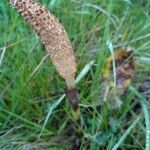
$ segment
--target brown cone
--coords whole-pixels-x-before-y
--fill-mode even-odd
[[[78,105],[78,101],[76,96],[78,92],[74,91],[73,93],[72,89],[75,89],[75,79],[76,67],[75,56],[74,56],[71,44],[69,40],[66,32],[63,26],[56,17],[52,14],[44,7],[36,2],[32,0],[9,0],[9,3],[19,12],[20,12],[23,17],[33,28],[40,38],[47,51],[51,58],[53,63],[56,67],[57,70],[61,76],[65,79],[68,90],[68,97],[70,100],[73,109],[77,109]]]

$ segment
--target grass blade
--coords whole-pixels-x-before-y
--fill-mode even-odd
[[[115,22],[116,20],[115,19],[117,19],[112,14],[111,15],[109,13],[100,7],[101,7],[93,4],[90,4],[90,3],[84,4],[85,7],[90,7],[93,8],[103,13],[105,16],[108,17],[111,21],[116,29],[117,28],[116,22]],[[115,18],[115,19],[114,18]]]
[[[8,114],[9,114],[14,117],[30,125],[34,127],[39,128],[41,129],[42,127],[36,123],[30,121],[16,114],[4,109],[2,109],[0,110]],[[49,133],[52,132],[47,129],[44,130]]]
[[[44,124],[40,133],[39,136],[40,137],[43,132],[48,121],[54,109],[58,107],[57,106],[61,103],[65,96],[65,94],[64,94],[54,103],[53,103],[49,109],[49,111],[45,119]]]
[[[77,77],[75,82],[77,83],[87,74],[91,67],[94,63],[94,61],[92,61],[87,64],[85,66],[79,74],[78,77]]]
[[[116,66],[115,62],[114,51],[113,46],[111,41],[108,41],[107,44],[112,56],[112,64],[113,62],[112,66],[113,64],[113,69],[114,81],[114,85],[116,88]]]
[[[136,96],[140,98],[140,102],[142,106],[145,119],[146,129],[146,139],[145,150],[150,150],[150,118],[148,108],[148,106],[145,99],[134,87],[130,86],[130,90],[135,93]]]
[[[140,117],[138,117],[131,125],[127,130],[122,136],[118,142],[116,143],[112,149],[113,150],[117,150],[123,142],[128,135],[128,133],[129,135],[132,130],[136,125],[139,121],[140,119]]]
[[[2,65],[2,61],[4,57],[6,50],[6,45],[3,49],[2,53],[0,57],[0,67]]]
[[[49,109],[49,111],[46,117],[41,131],[39,135],[39,138],[41,136],[44,130],[45,126],[46,126],[49,119],[54,109],[57,108],[62,101],[65,97],[65,94],[63,94],[56,102],[55,100],[55,104],[54,102]],[[94,63],[94,61],[92,61],[87,64],[85,66],[80,73],[76,79],[76,83],[77,83],[87,74],[91,67]]]

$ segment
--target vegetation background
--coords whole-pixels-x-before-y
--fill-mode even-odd
[[[145,87],[149,87],[150,83],[150,71],[149,67],[150,61],[150,0],[48,0],[38,1],[44,5],[59,18],[60,22],[64,25],[73,46],[75,52],[78,65],[77,81],[77,85],[80,95],[80,107],[82,115],[81,126],[74,122],[71,115],[70,109],[64,95],[64,80],[59,76],[47,55],[37,36],[29,26],[15,10],[9,5],[7,0],[1,0],[0,3],[0,149],[4,150],[29,149],[89,149],[94,150],[99,149],[103,150],[120,149],[125,150],[129,149],[146,150],[150,150],[150,124],[149,117],[150,103],[148,90],[145,91]],[[99,94],[102,88],[102,72],[106,63],[106,59],[110,54],[109,46],[107,44],[110,40],[114,50],[132,48],[135,61],[135,75],[131,84],[126,94],[121,97],[123,105],[112,110],[107,104],[99,106],[100,96]],[[147,97],[138,90],[140,86],[144,87],[144,92],[148,93]]]

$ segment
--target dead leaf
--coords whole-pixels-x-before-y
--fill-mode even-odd
[[[113,59],[112,56],[108,57],[106,61],[106,66],[104,67],[103,74],[103,85],[100,94],[100,103],[102,104],[106,101],[108,100],[108,103],[111,107],[112,108],[120,107],[122,103],[120,97],[127,91],[128,87],[129,86],[134,75],[134,62],[133,58],[132,51],[124,51],[120,49],[114,52],[115,68],[116,73],[116,77],[114,79],[113,68],[114,70],[112,63],[113,63]],[[116,81],[113,80],[116,79]]]

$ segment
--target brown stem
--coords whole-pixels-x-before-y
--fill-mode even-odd
[[[70,89],[65,88],[65,92],[67,96],[71,106],[75,112],[76,109],[78,109],[78,93],[76,88]]]
[[[75,120],[78,120],[80,117],[79,118],[80,114],[79,105],[78,94],[77,90],[75,87],[71,89],[65,88],[65,92],[70,104],[72,108],[72,113]]]

